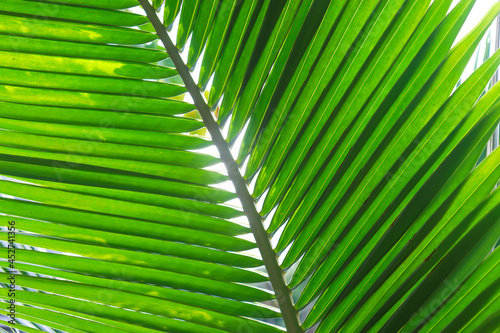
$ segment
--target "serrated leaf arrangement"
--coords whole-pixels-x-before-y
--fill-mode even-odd
[[[500,3],[492,3],[490,10],[464,38],[456,40],[476,0],[4,0],[0,3],[0,217],[2,229],[0,298],[3,324],[21,332],[115,333],[196,332],[202,333],[353,332],[500,332],[500,250],[495,248],[500,235],[500,149],[483,158],[483,151],[500,120],[500,85],[491,80],[500,65],[500,52],[488,44],[488,53],[479,64],[478,46],[500,13]],[[464,80],[461,75],[476,56],[475,70]],[[15,303],[15,319],[7,305]]]

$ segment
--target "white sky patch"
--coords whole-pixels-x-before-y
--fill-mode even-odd
[[[491,43],[490,51],[486,58],[490,57],[495,50],[495,42],[497,34],[496,28],[498,17],[493,21],[491,28],[486,33],[475,52],[465,70],[461,78],[462,82],[471,75],[475,68],[481,65],[484,59],[486,42],[488,38]],[[477,0],[456,39],[453,45],[455,45],[467,35],[482,19],[497,1],[498,0]],[[450,10],[458,4],[460,0],[454,0],[450,9]]]
[[[465,22],[463,27],[458,36],[456,43],[460,40],[477,25],[486,14],[496,1],[497,0],[477,0],[470,13],[470,14]],[[452,4],[451,8],[455,7],[460,1],[458,0],[454,0]]]

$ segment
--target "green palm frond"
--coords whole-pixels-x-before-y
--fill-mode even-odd
[[[15,321],[4,324],[31,333],[49,327],[59,332],[341,332],[495,332],[500,308],[499,250],[494,248],[500,237],[499,150],[481,156],[500,119],[500,86],[490,81],[500,65],[500,50],[493,52],[490,38],[481,56],[478,47],[500,12],[497,3],[463,39],[456,41],[476,1],[428,0],[278,0],[160,0],[4,0],[0,15],[0,211],[2,231],[0,299],[4,316],[9,314],[8,304],[15,300]],[[470,77],[461,77],[472,58],[476,64]]]

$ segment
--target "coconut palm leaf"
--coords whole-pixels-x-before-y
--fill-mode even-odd
[[[489,82],[500,65],[500,51],[492,52],[465,81],[461,76],[500,10],[497,3],[463,39],[456,40],[476,1],[426,0],[281,1],[119,0],[5,0],[0,19],[0,207],[3,237],[1,252],[3,314],[10,315],[9,303],[16,306],[6,325],[30,332],[49,329],[59,332],[396,332],[494,332],[499,309],[498,249],[493,249],[500,236],[499,204],[500,150],[479,159],[500,118],[500,86]]]

